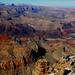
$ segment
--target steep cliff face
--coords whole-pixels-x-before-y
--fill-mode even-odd
[[[34,38],[27,38],[25,37],[26,39],[21,38],[21,43],[20,44],[18,40],[20,40],[20,39],[15,37],[17,39],[13,39],[9,38],[11,39],[8,38],[8,40],[6,39],[0,40],[0,75],[11,75],[15,74],[16,75],[16,74],[21,75],[40,75],[41,72],[41,75],[45,75],[43,74],[47,75],[53,72],[52,69],[53,68],[52,65],[57,63],[57,65],[53,67],[56,68],[60,68],[58,67],[59,65],[61,69],[60,72],[59,70],[60,74],[58,72],[57,75],[59,74],[59,75],[61,74],[61,70],[63,74],[64,70],[65,69],[62,69],[62,65],[63,67],[63,68],[67,66],[70,66],[66,64],[68,64],[66,61],[63,65],[62,61],[63,61],[61,58],[68,55],[74,55],[75,52],[74,47],[70,46],[67,46],[70,44],[65,42],[67,41],[63,42],[64,41],[51,41],[53,40],[46,42],[48,41],[39,41],[39,42],[35,40],[32,39]],[[59,59],[60,59],[62,60],[59,61]],[[72,42],[71,40],[70,42]],[[60,65],[59,63],[60,62]]]

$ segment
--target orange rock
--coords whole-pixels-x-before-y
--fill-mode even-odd
[[[13,60],[13,61],[17,69],[18,68],[22,65],[22,64],[20,60],[16,59]]]
[[[0,68],[4,70],[9,70],[10,68],[10,61],[5,61],[7,62],[2,62],[4,63],[0,64]]]

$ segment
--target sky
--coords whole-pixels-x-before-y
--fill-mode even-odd
[[[45,6],[58,7],[73,7],[74,9],[75,5],[75,0],[0,0],[0,2],[8,4],[13,4],[11,3],[18,4],[27,4],[41,6]]]

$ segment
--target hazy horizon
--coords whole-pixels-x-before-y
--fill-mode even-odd
[[[71,8],[75,8],[75,0],[0,0],[1,3],[10,4],[14,3],[15,4],[26,4],[31,5],[44,6],[57,7]]]

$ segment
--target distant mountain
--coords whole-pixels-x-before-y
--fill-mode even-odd
[[[8,26],[8,28],[5,24],[5,26],[0,26],[0,34],[5,33],[7,34],[16,36],[16,35],[20,36],[29,35],[29,36],[33,35],[36,31],[35,29],[27,25],[22,25],[18,24],[20,25],[16,25],[12,27],[13,26]]]
[[[35,34],[43,37],[43,35],[44,35],[51,38],[60,38],[62,36],[67,36],[68,34],[75,33],[75,19],[74,14],[75,16],[75,10],[70,8],[56,8],[50,7],[52,8],[48,7],[39,6],[25,5],[17,5],[11,4],[13,5],[9,5],[1,6],[4,4],[0,3],[1,4],[0,11],[0,31],[1,35],[3,33],[7,33],[13,35],[35,35]]]
[[[4,3],[0,2],[0,6],[6,5]]]

